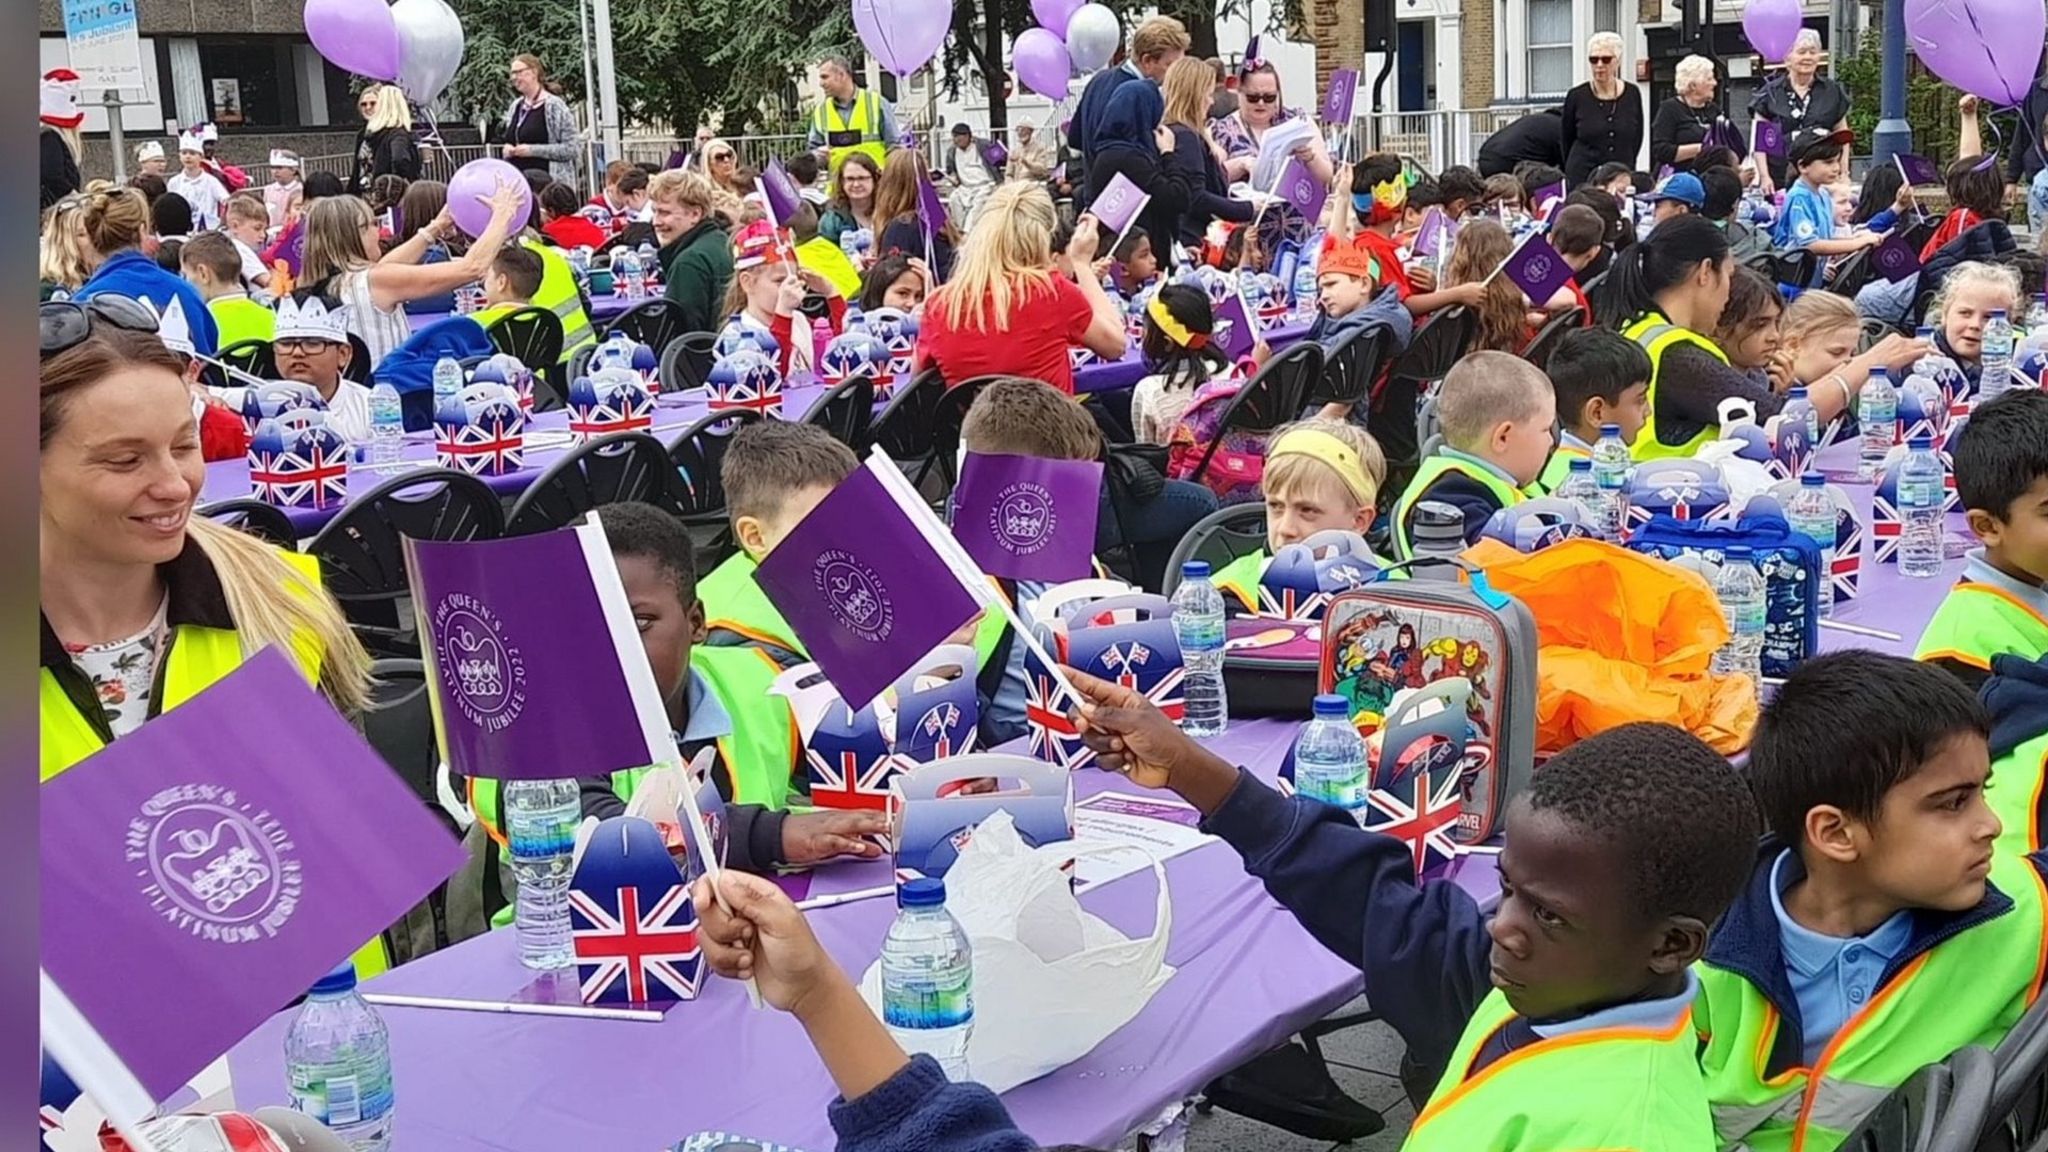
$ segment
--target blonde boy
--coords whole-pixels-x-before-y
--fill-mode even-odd
[[[1550,381],[1541,370],[1515,356],[1498,351],[1478,351],[1463,357],[1443,380],[1437,402],[1443,445],[1425,460],[1394,507],[1394,535],[1399,559],[1412,557],[1412,520],[1416,505],[1426,500],[1450,505],[1463,514],[1465,541],[1475,541],[1494,512],[1521,501],[1521,490],[1538,478],[1555,445],[1556,397]]]
[[[1375,440],[1361,428],[1346,421],[1318,417],[1282,427],[1269,442],[1261,485],[1267,513],[1267,547],[1232,561],[1215,575],[1217,585],[1239,600],[1247,612],[1257,610],[1259,582],[1274,552],[1326,530],[1367,531],[1375,518],[1377,498],[1386,474],[1384,455]]]

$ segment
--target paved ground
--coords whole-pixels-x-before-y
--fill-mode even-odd
[[[1337,1083],[1347,1094],[1382,1113],[1388,1123],[1384,1131],[1350,1145],[1308,1140],[1274,1128],[1219,1111],[1195,1117],[1187,1142],[1187,1152],[1324,1152],[1328,1149],[1344,1149],[1359,1152],[1396,1152],[1414,1113],[1395,1075],[1404,1045],[1385,1023],[1374,1022],[1332,1035],[1321,1042]],[[1365,1007],[1363,999],[1339,1011],[1351,1013]]]

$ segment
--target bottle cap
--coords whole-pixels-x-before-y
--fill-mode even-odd
[[[1989,314],[1991,319],[2003,319],[2007,317],[2007,310],[2003,309],[1992,309]]]
[[[1572,473],[1585,472],[1590,473],[1592,462],[1590,458],[1582,457],[1574,457],[1568,461],[1568,471]]]
[[[1932,449],[1932,435],[1925,433],[1920,433],[1909,438],[1908,445],[1911,451],[1928,451]]]
[[[1464,516],[1455,506],[1434,500],[1419,502],[1414,509],[1411,536],[1414,555],[1457,555],[1465,549]]]
[[[1801,483],[1803,487],[1812,488],[1823,488],[1827,480],[1822,474],[1816,471],[1808,470],[1801,475]]]
[[[1620,434],[1620,425],[1613,423],[1601,424],[1600,433],[1603,438],[1610,436],[1619,438]]]
[[[900,902],[903,907],[942,907],[945,902],[945,887],[942,878],[921,877],[909,881],[902,886],[899,892]]]
[[[1182,576],[1184,580],[1207,579],[1211,576],[1211,567],[1208,561],[1202,560],[1188,560],[1182,564]]]
[[[1917,328],[1916,334],[1916,338],[1923,339],[1928,339],[1934,334],[1934,327],[1930,325],[1922,325]]]
[[[1789,391],[1789,399],[1798,400],[1806,400],[1809,394],[1806,386],[1802,385],[1793,385]]]
[[[1314,697],[1312,707],[1314,716],[1318,718],[1340,718],[1348,721],[1350,709],[1348,698],[1338,694],[1321,694]]]
[[[1751,558],[1753,549],[1746,545],[1730,545],[1724,549],[1724,556],[1727,560],[1748,562]]]
[[[318,980],[311,989],[311,994],[318,995],[336,994],[353,990],[356,985],[356,974],[352,962],[345,961]]]

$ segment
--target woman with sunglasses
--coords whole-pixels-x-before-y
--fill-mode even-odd
[[[577,179],[578,131],[574,116],[563,97],[553,91],[541,60],[530,52],[514,56],[509,67],[509,79],[516,95],[506,114],[503,158],[522,170],[546,172],[554,180],[574,185]]]
[[[421,177],[421,158],[412,134],[413,124],[407,98],[398,86],[374,85],[359,96],[358,106],[365,116],[365,126],[359,131],[354,153],[355,162],[348,190],[353,195],[366,195],[375,178],[393,173],[409,181]]]
[[[1575,188],[1586,182],[1593,170],[1608,162],[1622,162],[1633,167],[1644,137],[1644,108],[1640,90],[1620,78],[1621,38],[1612,32],[1598,32],[1587,43],[1587,59],[1592,77],[1569,91],[1562,105],[1562,140],[1567,188]]]
[[[83,229],[83,213],[89,197],[77,193],[61,199],[46,212],[39,245],[39,295],[42,300],[65,298],[78,291],[91,274],[96,257],[86,240]]]
[[[753,191],[752,180],[742,175],[735,147],[728,141],[718,138],[714,138],[705,145],[703,153],[706,174],[715,186],[738,197],[743,198]]]
[[[198,291],[175,271],[167,271],[157,263],[158,238],[153,229],[150,210],[141,192],[128,188],[87,196],[80,221],[86,243],[98,260],[94,271],[74,295],[74,300],[88,300],[101,295],[116,295],[146,301],[160,313],[175,299],[181,302],[197,353],[211,357],[218,348],[218,329]]]
[[[1224,167],[1227,181],[1237,182],[1251,179],[1265,134],[1276,125],[1305,117],[1301,109],[1284,106],[1279,78],[1273,64],[1262,59],[1248,59],[1240,75],[1237,111],[1210,122],[1210,132],[1226,156]],[[1316,226],[1283,201],[1266,209],[1258,236],[1262,251],[1273,254],[1282,240],[1303,241]],[[1328,185],[1336,169],[1319,133],[1311,133],[1295,152],[1316,180]]]

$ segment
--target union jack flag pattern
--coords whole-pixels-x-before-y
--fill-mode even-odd
[[[1870,529],[1873,563],[1896,563],[1903,529],[1903,525],[1897,501],[1897,471],[1902,458],[1895,456],[1888,460],[1873,491],[1872,514]]]
[[[897,309],[882,308],[868,314],[867,323],[870,331],[881,343],[888,354],[886,370],[876,381],[877,397],[882,398],[891,391],[896,380],[907,380],[912,373],[920,325],[917,319]]]
[[[259,433],[263,421],[277,418],[289,412],[304,410],[323,412],[327,409],[325,403],[311,385],[295,381],[272,381],[260,386],[251,386],[245,393],[241,414],[245,432],[252,437]]]
[[[279,421],[266,420],[249,448],[248,459],[254,497],[274,506],[324,509],[338,506],[347,499],[349,445],[345,439],[325,426],[324,420],[282,428]]]
[[[839,810],[886,810],[891,780],[902,769],[881,729],[873,704],[855,711],[836,699],[814,730],[806,737],[805,756],[809,771],[811,801],[815,807]]]
[[[1026,692],[1027,746],[1030,756],[1075,770],[1093,762],[1094,754],[1082,741],[1070,718],[1074,702],[1033,657],[1027,655]]]
[[[709,407],[711,411],[750,409],[770,417],[783,416],[782,398],[784,383],[774,361],[759,352],[742,348],[716,361],[707,378]]]
[[[695,912],[681,871],[666,850],[660,833],[645,819],[621,816],[602,821],[593,831],[571,881],[570,922],[582,999],[586,1003],[661,1003],[695,998],[704,968]]]
[[[500,401],[477,409],[465,409],[462,420],[436,419],[435,435],[437,463],[442,467],[456,469],[476,476],[504,476],[523,468],[524,418],[515,406]]]
[[[1369,789],[1363,827],[1399,839],[1408,844],[1417,877],[1448,866],[1458,854],[1453,837],[1462,808],[1459,792],[1459,775],[1455,767],[1447,771],[1414,774],[1397,783],[1393,790]]]
[[[568,427],[576,444],[615,433],[648,429],[652,426],[654,398],[636,378],[622,370],[618,376],[579,377],[571,384],[567,403]]]
[[[1692,460],[1658,461],[1639,468],[1631,481],[1629,493],[1629,516],[1631,528],[1645,526],[1658,513],[1682,521],[1722,521],[1732,517],[1727,486],[1713,465]]]
[[[1080,614],[1064,625],[1037,624],[1043,645],[1070,666],[1139,691],[1172,720],[1180,720],[1184,710],[1184,667],[1170,621],[1170,608],[1162,596],[1125,597],[1141,605],[1147,618],[1095,624],[1101,614]],[[1027,736],[1032,756],[1072,768],[1085,766],[1095,759],[1066,717],[1071,707],[1035,655],[1027,653],[1025,664]]]
[[[1378,571],[1363,540],[1354,534],[1336,533],[1356,541],[1353,550],[1317,555],[1318,544],[1328,547],[1329,541],[1304,541],[1279,549],[1260,577],[1258,615],[1293,621],[1319,621],[1330,600],[1337,594],[1371,581]]]
[[[1864,528],[1852,509],[1838,507],[1837,541],[1829,572],[1836,601],[1852,599],[1858,595],[1865,537]]]
[[[1954,442],[1968,422],[1969,415],[1966,411],[1958,415],[1952,415],[1943,435],[1935,441],[1936,455],[1943,465],[1945,494],[1944,514],[1953,514],[1960,506],[1956,481],[1952,448]]]

